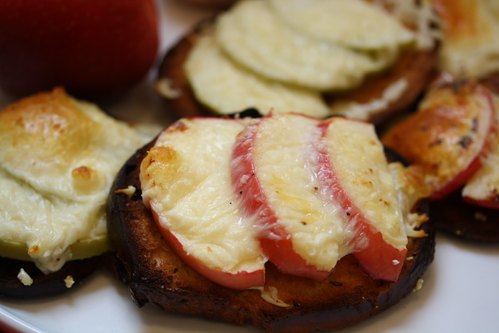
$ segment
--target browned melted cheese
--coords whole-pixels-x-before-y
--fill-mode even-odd
[[[480,140],[478,128],[482,124],[479,124],[479,114],[484,105],[485,101],[479,98],[470,98],[476,91],[482,89],[476,85],[461,85],[457,83],[436,89],[429,93],[417,112],[404,120],[386,134],[382,140],[385,144],[393,148],[410,161],[424,168],[426,172],[441,179],[449,179],[457,168],[464,169],[469,161],[463,156],[469,156],[468,152],[478,149],[477,145]]]

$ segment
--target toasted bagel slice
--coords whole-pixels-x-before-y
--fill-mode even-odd
[[[30,299],[54,296],[64,293],[77,287],[95,272],[100,267],[104,256],[97,256],[79,260],[68,261],[59,271],[49,274],[44,274],[37,268],[33,262],[4,258],[0,258],[0,266],[3,268],[0,271],[0,296],[8,298],[23,299],[29,300]]]
[[[499,210],[490,208],[482,207],[464,202],[460,193],[457,191],[447,197],[431,204],[431,218],[439,229],[460,239],[488,243],[499,243],[499,238]]]
[[[133,155],[121,169],[111,190],[107,205],[109,236],[115,250],[115,271],[119,279],[128,286],[137,305],[142,306],[149,302],[157,305],[168,312],[192,315],[239,325],[252,325],[270,332],[309,332],[319,329],[333,330],[349,326],[366,319],[395,304],[413,290],[433,259],[434,249],[434,233],[429,222],[422,225],[427,237],[408,239],[407,256],[397,282],[390,282],[373,279],[360,265],[354,255],[346,255],[340,259],[331,273],[322,281],[285,274],[268,261],[265,267],[265,283],[262,288],[238,290],[224,287],[205,278],[187,265],[163,237],[151,212],[143,203],[140,176],[140,165],[154,144],[150,143]]]
[[[281,82],[255,72],[234,60],[233,56],[222,47],[218,47],[217,54],[201,51],[200,44],[206,44],[206,39],[214,37],[218,46],[225,35],[217,32],[217,25],[225,11],[214,18],[201,22],[177,42],[166,54],[159,69],[156,88],[159,94],[164,97],[168,110],[180,117],[187,117],[214,114],[224,114],[241,111],[248,108],[257,108],[264,115],[272,109],[287,109],[302,113],[310,111],[309,115],[321,118],[335,114],[380,123],[405,110],[418,98],[433,77],[437,59],[438,46],[419,48],[412,45],[404,45],[392,53],[378,50],[372,50],[372,58],[377,59],[377,54],[389,53],[388,60],[378,61],[378,64],[363,65],[360,58],[356,64],[349,63],[352,58],[358,57],[357,49],[347,56],[348,61],[331,59],[330,63],[345,61],[345,66],[339,66],[337,77],[343,76],[348,84],[338,83],[338,88],[324,89],[307,87],[303,88],[300,84]],[[363,66],[378,66],[360,74],[354,70]],[[244,87],[245,94],[241,95],[234,87]],[[275,66],[263,65],[259,68],[263,71]],[[194,83],[192,78],[198,72],[202,72]],[[231,68],[225,68],[227,62],[231,63]],[[238,54],[237,47],[230,49]],[[238,77],[232,75],[234,68]],[[352,71],[344,70],[352,66]],[[332,58],[336,53],[330,52]],[[344,48],[350,52],[351,48]],[[221,91],[224,95],[218,95]]]

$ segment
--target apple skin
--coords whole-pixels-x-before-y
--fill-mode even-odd
[[[146,205],[151,212],[161,234],[167,241],[176,254],[190,267],[208,279],[220,285],[233,289],[241,290],[263,286],[265,282],[265,270],[256,270],[251,272],[243,271],[235,273],[226,272],[221,270],[214,269],[207,266],[201,261],[191,255],[186,251],[181,243],[171,231],[163,227],[160,218],[149,201]]]
[[[463,199],[466,202],[472,205],[486,208],[499,210],[499,196],[497,196],[482,200],[478,200],[473,198],[464,196]]]
[[[480,168],[481,164],[481,157],[485,155],[486,151],[484,148],[469,164],[466,168],[455,175],[450,181],[440,188],[437,189],[431,194],[430,198],[433,200],[438,200],[443,198],[458,189],[466,183],[476,172]]]
[[[481,160],[489,151],[488,138],[494,131],[495,125],[495,112],[491,93],[484,87],[474,82],[459,81],[461,82],[445,82],[432,88],[428,93],[416,113],[412,114],[389,130],[383,137],[383,143],[396,151],[414,165],[421,165],[427,174],[435,179],[430,182],[432,200],[438,200],[457,190],[466,183],[481,166]],[[455,161],[462,160],[459,164]]]
[[[384,241],[380,232],[375,229],[349,195],[344,189],[339,178],[337,177],[326,147],[320,144],[317,153],[317,175],[321,186],[327,189],[326,193],[336,200],[349,217],[347,222],[355,232],[351,241],[354,249],[353,253],[362,267],[375,279],[379,279],[389,281],[397,281],[407,254],[407,248],[398,249],[389,244]],[[319,125],[322,137],[326,136],[328,126],[336,119],[334,118],[321,122]]]
[[[236,194],[241,201],[241,205],[245,210],[245,214],[249,216],[256,216],[256,223],[259,230],[259,239],[260,245],[264,253],[274,265],[283,272],[288,274],[305,277],[319,281],[326,279],[331,272],[317,269],[315,266],[309,264],[297,253],[293,249],[292,237],[279,222],[278,217],[270,205],[266,197],[264,190],[255,174],[254,155],[253,146],[257,136],[259,122],[248,126],[238,137],[234,146],[232,158],[231,173],[232,182],[235,189]],[[240,179],[248,179],[242,183]]]
[[[71,93],[77,96],[100,96],[110,93],[120,92],[132,86],[144,77],[156,60],[159,44],[158,19],[154,0],[103,0],[99,1],[77,0],[42,0],[38,1],[20,0],[1,0],[0,5],[0,44],[2,48],[0,55],[0,87],[12,94],[21,96],[44,90],[49,90],[56,86],[62,86]]]

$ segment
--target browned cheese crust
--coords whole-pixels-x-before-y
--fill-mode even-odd
[[[108,201],[108,225],[111,241],[116,251],[116,275],[128,286],[137,304],[141,306],[148,302],[158,305],[166,311],[193,315],[240,325],[250,324],[271,332],[308,332],[318,329],[334,330],[352,325],[374,315],[396,303],[411,292],[433,259],[434,249],[434,233],[427,222],[424,227],[429,236],[417,239],[410,239],[408,246],[408,256],[398,281],[394,283],[374,280],[363,271],[354,257],[349,255],[341,259],[328,279],[322,282],[281,274],[271,263],[266,266],[266,289],[273,287],[278,290],[278,298],[291,306],[280,307],[265,301],[258,290],[235,291],[212,283],[185,265],[162,238],[150,213],[142,202],[139,177],[139,166],[150,145],[138,151],[123,167],[117,177]],[[137,188],[133,195],[126,191],[118,191],[131,186]]]
[[[385,71],[367,78],[363,85],[353,90],[341,93],[332,93],[324,94],[323,97],[327,104],[332,106],[336,103],[347,102],[367,103],[381,98],[385,89],[401,79],[406,79],[407,87],[396,100],[392,101],[385,109],[375,113],[369,121],[378,124],[406,110],[415,102],[435,76],[438,46],[430,50],[408,50],[401,54],[395,64]],[[213,112],[198,102],[190,86],[183,68],[188,55],[197,39],[207,29],[211,29],[214,19],[201,22],[192,30],[184,36],[168,51],[163,59],[158,72],[158,80],[167,79],[174,90],[180,93],[180,97],[170,98],[165,98],[166,110],[180,117],[189,117],[213,114]],[[244,110],[233,110],[237,112]]]

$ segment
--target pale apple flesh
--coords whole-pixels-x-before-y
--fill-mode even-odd
[[[403,217],[398,200],[396,188],[383,152],[382,146],[377,138],[372,126],[368,124],[339,118],[334,118],[321,123],[322,136],[318,151],[318,177],[321,184],[326,190],[331,201],[337,201],[342,208],[346,217],[346,224],[352,231],[354,235],[351,242],[354,254],[362,266],[373,278],[393,281],[397,280],[406,257],[407,252],[406,248],[407,238],[403,224]]]
[[[244,127],[245,121],[206,118],[196,118],[189,120],[182,120],[163,132],[142,162],[140,176],[143,201],[151,210],[161,233],[170,245],[184,261],[200,274],[221,285],[236,289],[244,289],[260,286],[264,284],[266,258],[262,253],[250,220],[240,214],[231,183],[229,172],[232,149],[236,136]]]
[[[271,261],[282,271],[286,273],[321,280],[326,278],[339,259],[348,252],[345,242],[348,237],[342,218],[337,209],[333,209],[322,201],[311,161],[307,159],[312,155],[311,145],[317,134],[317,120],[297,115],[279,115],[275,114],[266,117],[261,121],[246,128],[238,137],[233,153],[231,170],[233,184],[246,214],[254,217],[262,249]]]
[[[163,238],[167,240],[169,244],[184,262],[205,277],[224,286],[234,289],[245,289],[253,287],[264,286],[265,276],[264,269],[249,271],[242,271],[232,272],[224,270],[223,267],[218,267],[214,268],[210,267],[200,259],[190,254],[183,246],[177,237],[168,229],[163,227],[160,223],[160,219],[155,212],[154,208],[150,207],[154,217],[157,222],[160,231]]]
[[[494,95],[495,109],[495,121],[493,133],[489,134],[487,145],[488,148],[486,156],[482,157],[480,167],[467,182],[462,191],[463,199],[472,204],[493,209],[499,209],[499,171],[497,167],[499,164],[499,98]]]

